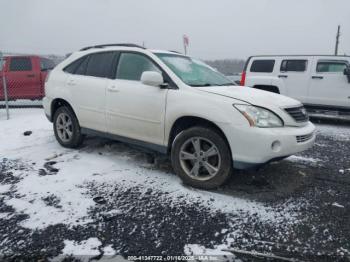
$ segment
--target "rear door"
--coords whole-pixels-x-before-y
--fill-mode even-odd
[[[111,77],[112,64],[116,54],[115,52],[99,52],[101,53],[96,53],[86,56],[80,61],[80,65],[75,69],[73,74],[69,75],[66,84],[72,95],[72,100],[74,101],[76,113],[78,117],[81,126],[87,128],[104,132],[106,131],[105,106],[107,80]]]
[[[309,76],[311,69],[311,65],[312,59],[305,57],[299,57],[297,58],[282,58],[280,62],[279,72],[277,76],[282,81],[284,86],[285,92],[284,94],[288,96],[296,99],[304,103],[307,103],[308,95]]]
[[[343,60],[326,59],[320,58],[315,58],[311,76],[310,84],[309,89],[309,103],[315,105],[335,107],[343,107],[350,108],[350,84],[347,78],[343,73],[345,68],[349,65],[349,61]]]
[[[8,89],[8,95],[10,99],[36,99],[40,97],[40,73],[39,69],[35,67],[35,64],[31,57],[10,57],[7,70],[6,77]]]

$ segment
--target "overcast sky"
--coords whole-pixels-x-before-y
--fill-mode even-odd
[[[190,39],[189,54],[204,59],[245,58],[253,54],[330,54],[334,52],[336,26],[340,23],[342,33],[339,49],[340,53],[350,55],[350,0],[181,0],[24,0],[0,0],[0,51],[47,54],[65,54],[92,44],[128,42],[140,44],[144,42],[147,48],[174,50],[182,51],[182,35],[187,34]]]

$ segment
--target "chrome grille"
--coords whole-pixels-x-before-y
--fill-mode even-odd
[[[302,143],[307,141],[313,138],[314,133],[312,133],[304,135],[296,136],[297,143]]]
[[[284,110],[297,122],[305,122],[309,120],[308,114],[306,110],[303,106],[298,106],[300,107],[285,108]]]

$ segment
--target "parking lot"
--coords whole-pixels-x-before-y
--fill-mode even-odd
[[[235,172],[227,185],[214,191],[197,190],[183,185],[173,173],[169,160],[165,157],[120,143],[90,136],[79,150],[64,149],[56,142],[51,125],[45,117],[42,109],[12,109],[10,121],[5,120],[4,114],[0,116],[0,153],[1,157],[0,178],[0,251],[6,258],[28,257],[36,260],[42,260],[81,255],[80,260],[115,258],[116,254],[125,256],[158,254],[167,255],[198,255],[223,254],[216,259],[250,261],[256,258],[250,254],[242,255],[241,251],[263,253],[290,259],[321,261],[348,261],[350,257],[350,214],[349,210],[350,190],[350,126],[343,123],[316,122],[318,133],[316,143],[312,149],[277,163],[272,163],[256,172]]]

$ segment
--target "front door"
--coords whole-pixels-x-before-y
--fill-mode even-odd
[[[349,65],[348,61],[334,60],[321,60],[323,59],[314,61],[314,65],[313,70],[311,76],[311,80],[309,88],[309,104],[318,105],[323,105],[339,107],[345,107],[350,108],[350,83],[349,83],[346,75],[344,75],[344,69]]]
[[[309,60],[301,57],[296,59],[286,59],[281,61],[280,71],[278,77],[283,81],[285,88],[287,96],[297,99],[303,103],[307,103],[308,93],[309,75],[311,64]]]
[[[159,68],[151,59],[144,55],[139,53],[123,52],[120,55],[116,73],[116,80],[109,80],[106,95],[106,101],[107,109],[106,113],[107,121],[107,128],[109,133],[134,139],[149,142],[155,144],[162,145],[164,137],[164,123],[167,89],[142,84],[140,80],[141,74],[145,71],[154,71],[161,72]]]

